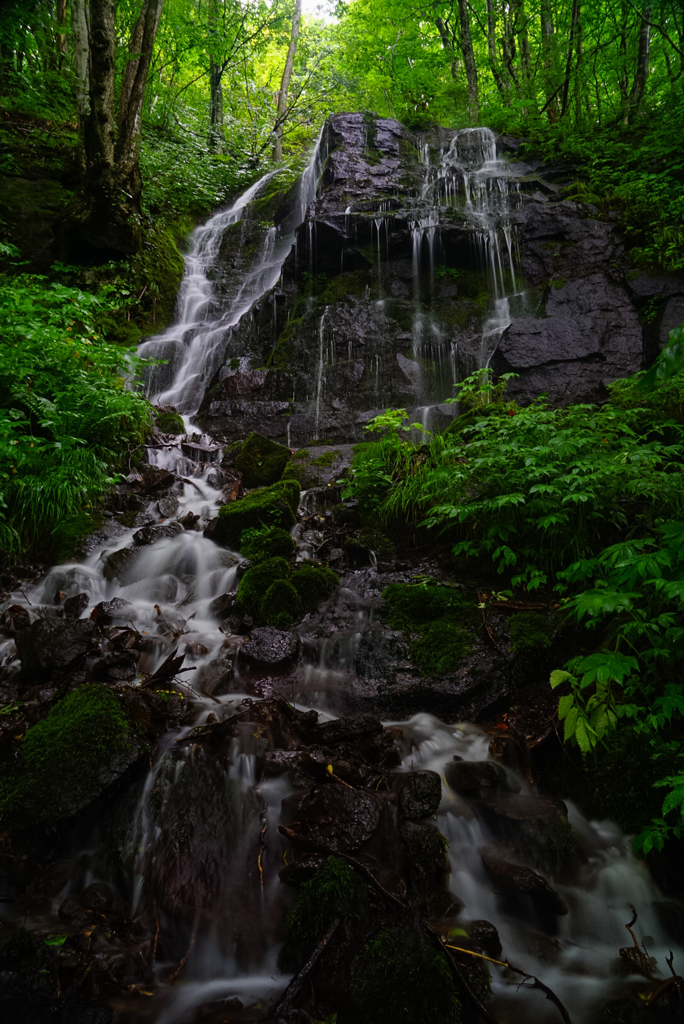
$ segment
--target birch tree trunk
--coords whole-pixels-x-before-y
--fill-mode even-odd
[[[302,0],[295,0],[295,7],[292,20],[291,34],[289,46],[277,101],[277,106],[275,128],[275,142],[273,152],[273,160],[279,163],[282,159],[282,145],[283,125],[286,119],[289,88],[295,59],[301,19]]]
[[[652,5],[646,5],[642,10],[642,17],[639,34],[637,66],[635,75],[628,99],[628,107],[625,118],[625,123],[628,122],[629,117],[637,113],[644,97],[649,68],[651,19],[652,15]]]
[[[468,4],[468,0],[458,0],[459,15],[461,31],[460,36],[460,41],[466,72],[468,91],[469,119],[472,124],[479,120],[479,94],[477,68],[474,55],[470,26],[470,18]]]

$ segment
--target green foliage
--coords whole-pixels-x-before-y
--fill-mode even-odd
[[[339,575],[332,570],[305,563],[294,572],[291,580],[292,584],[300,598],[303,611],[314,611],[321,602],[331,597],[334,591],[339,585]]]
[[[517,654],[523,654],[530,655],[551,646],[551,637],[553,629],[548,617],[538,612],[523,612],[512,615],[509,621],[509,629],[511,640],[511,648]]]
[[[494,384],[493,371],[487,366],[476,371],[455,386],[458,396],[454,399],[447,399],[447,402],[457,402],[463,405],[465,409],[482,409],[492,404],[499,404],[503,402],[508,380],[517,377],[517,374],[509,373],[502,375]]]
[[[18,765],[5,768],[0,780],[0,815],[3,819],[46,824],[53,823],[68,817],[98,796],[122,756],[128,757],[140,744],[118,700],[110,690],[99,684],[87,684],[66,696],[51,709],[46,717],[28,730],[21,745]]]
[[[34,276],[22,275],[0,279],[0,311],[4,326],[0,349],[0,541],[5,552],[50,555],[56,529],[71,520],[81,521],[113,479],[112,474],[122,466],[126,448],[139,446],[152,422],[150,406],[134,388],[139,362],[129,353],[102,341],[102,323],[119,308],[120,298],[104,289],[97,296]]]
[[[237,551],[242,534],[247,530],[268,527],[290,528],[296,524],[295,511],[298,505],[300,490],[297,481],[285,480],[266,488],[256,490],[237,501],[224,505],[219,511],[217,525],[212,536],[214,540]]]
[[[254,563],[275,557],[282,557],[287,558],[292,555],[295,547],[294,539],[287,530],[277,527],[267,527],[257,529],[250,529],[243,531],[240,540],[240,551]]]
[[[288,448],[256,433],[251,433],[244,443],[235,461],[235,466],[242,473],[244,485],[249,488],[258,487],[275,483],[281,476],[285,467],[291,458],[291,454]]]
[[[375,1024],[453,1024],[459,1004],[450,972],[444,957],[417,927],[387,927],[364,945],[353,965],[351,993],[364,1022]]]

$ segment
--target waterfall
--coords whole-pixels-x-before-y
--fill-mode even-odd
[[[162,334],[143,343],[138,349],[140,357],[166,361],[166,365],[153,366],[147,373],[147,394],[156,404],[173,406],[184,415],[192,416],[198,409],[208,384],[221,362],[231,330],[276,284],[280,277],[283,264],[292,248],[298,227],[305,221],[307,209],[315,197],[322,166],[321,131],[310,160],[301,177],[295,208],[285,231],[272,227],[266,231],[258,256],[239,281],[233,282],[233,290],[228,302],[217,306],[210,278],[220,252],[221,243],[227,228],[240,222],[246,209],[276,172],[268,172],[248,189],[226,210],[220,212],[193,232],[178,301],[178,321]],[[312,259],[313,246],[310,239],[309,252]]]

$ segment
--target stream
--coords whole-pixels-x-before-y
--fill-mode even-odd
[[[307,229],[307,211],[315,197],[325,155],[318,144],[302,181],[290,231],[268,230],[255,263],[224,302],[215,300],[211,273],[226,229],[235,224],[272,175],[266,175],[192,234],[174,326],[140,346],[140,355],[167,361],[148,370],[147,391],[154,403],[181,411],[188,433],[147,450],[149,465],[174,476],[161,498],[150,494],[134,525],[126,528],[116,512],[79,561],[54,567],[40,582],[13,595],[10,603],[42,617],[59,616],[66,598],[88,595],[79,617],[87,619],[96,604],[113,601],[112,622],[149,638],[138,672],[153,673],[181,646],[186,656],[178,678],[195,711],[193,719],[161,737],[146,774],[139,775],[115,809],[126,830],[123,861],[112,862],[101,821],[89,835],[81,823],[63,862],[60,880],[41,903],[32,892],[0,905],[3,928],[59,930],[58,909],[95,881],[110,884],[126,917],[143,923],[155,953],[147,982],[132,982],[110,1001],[117,1024],[193,1024],[260,1019],[289,981],[276,965],[294,892],[279,880],[286,843],[278,832],[282,806],[296,791],[288,774],[268,775],[249,702],[281,696],[301,713],[316,712],[322,725],[354,711],[348,699],[360,644],[373,628],[386,576],[374,565],[344,571],[340,589],[317,616],[310,615],[295,629],[301,640],[295,664],[284,671],[257,668],[240,654],[250,636],[226,630],[215,602],[238,588],[240,554],[218,546],[202,533],[224,499],[220,469],[223,445],[192,425],[205,388],[229,351],[233,329],[278,282],[284,262]],[[572,803],[567,808],[572,835],[562,866],[544,841],[531,840],[537,870],[547,878],[552,910],[493,881],[502,852],[525,822],[557,814],[549,798],[539,796],[529,774],[508,763],[498,779],[496,806],[463,795],[448,783],[454,764],[498,764],[486,725],[443,721],[424,710],[398,720],[383,719],[401,751],[397,772],[433,771],[442,779],[442,799],[433,822],[448,841],[449,889],[456,901],[455,932],[469,922],[489,922],[500,936],[499,956],[553,988],[575,1024],[591,1024],[600,1005],[644,984],[641,976],[617,970],[619,948],[632,944],[625,927],[636,907],[636,933],[664,980],[671,943],[653,906],[663,899],[643,863],[632,856],[630,839],[610,822],[589,822]],[[435,238],[433,207],[459,203],[474,235],[482,270],[490,277],[492,301],[477,346],[479,366],[487,366],[510,319],[525,314],[528,302],[517,271],[515,234],[509,219],[517,194],[488,129],[457,132],[437,164],[427,165],[423,195],[417,196],[411,228],[416,289],[421,268],[434,288]],[[464,368],[448,339],[440,336],[418,294],[412,329],[414,352],[434,368],[442,393],[425,393],[412,415],[427,429]],[[560,1021],[556,1007],[505,967],[491,965],[492,999],[486,1005],[499,1024]],[[232,714],[244,714],[225,761],[215,763],[184,740],[194,728],[219,722]],[[317,518],[326,519],[314,495],[303,491],[295,535],[299,561],[312,557]],[[320,350],[311,354],[311,404],[317,440],[328,358],[324,320],[320,324]],[[0,642],[0,662],[19,671],[12,639]],[[380,217],[374,228],[380,270],[387,229]],[[149,542],[141,545],[134,535],[149,526]],[[178,830],[188,817],[188,839],[178,840]],[[675,968],[682,971],[684,950],[675,950]],[[131,552],[125,570],[112,571]]]

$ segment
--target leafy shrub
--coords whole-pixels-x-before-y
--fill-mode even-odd
[[[151,425],[151,407],[133,387],[139,363],[130,353],[102,341],[101,322],[118,307],[118,299],[105,289],[97,296],[29,274],[0,280],[0,311],[4,323],[0,349],[0,541],[4,552],[50,555],[54,531],[69,520],[82,518],[113,480],[111,475],[122,465],[125,451],[140,444]]]

